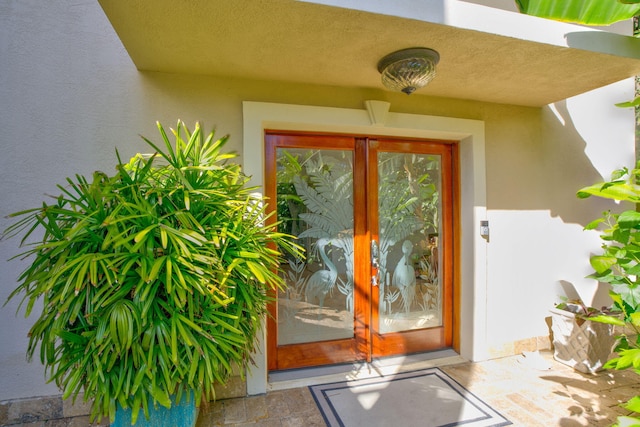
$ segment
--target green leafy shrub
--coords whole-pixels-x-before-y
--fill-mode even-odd
[[[213,131],[205,138],[197,123],[192,134],[181,121],[177,123],[174,148],[161,124],[157,124],[164,143],[164,150],[145,138],[155,155],[137,155],[125,164],[118,158],[115,175],[95,172],[91,181],[79,175],[59,187],[61,194],[53,203],[11,215],[20,219],[5,231],[4,237],[20,236],[27,251],[15,258],[28,257],[31,263],[19,278],[19,285],[8,298],[21,297],[26,316],[33,314],[36,300],[42,300],[42,309],[30,331],[27,353],[30,360],[37,349],[48,376],[64,391],[63,398],[75,398],[83,391],[85,401],[93,400],[92,420],[108,414],[113,421],[117,404],[132,409],[132,420],[136,420],[141,409],[148,415],[149,403],[170,406],[170,395],[176,395],[178,400],[192,390],[197,403],[214,398],[214,383],[226,383],[235,364],[243,369],[249,364],[257,332],[266,309],[267,291],[284,286],[279,274],[283,250],[300,255],[300,249],[289,236],[276,232],[274,225],[266,225],[264,200],[254,197],[239,166],[228,161],[236,156],[220,152],[228,137],[215,140]]]
[[[588,224],[586,229],[602,228],[601,235],[603,242],[601,254],[593,255],[590,260],[592,268],[596,271],[590,276],[601,282],[609,283],[611,287],[610,295],[617,315],[603,315],[592,317],[591,320],[609,323],[624,327],[615,351],[619,354],[606,364],[605,368],[625,369],[630,368],[640,373],[640,212],[633,210],[627,210],[620,213],[604,212],[602,217]],[[578,197],[585,198],[591,196],[596,196],[636,204],[640,203],[640,168],[630,170],[625,168],[614,171],[610,181],[586,187],[578,192]],[[636,416],[640,413],[640,395],[628,400],[624,407],[636,415],[619,417],[618,422],[619,426],[640,425],[640,419]]]

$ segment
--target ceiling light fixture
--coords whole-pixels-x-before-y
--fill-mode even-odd
[[[397,51],[390,54],[381,59],[378,64],[378,70],[381,74],[384,86],[391,90],[404,92],[408,95],[429,83],[435,76],[435,67],[440,58],[439,54],[434,50],[426,48],[410,48]]]

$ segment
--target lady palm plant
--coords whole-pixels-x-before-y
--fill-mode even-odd
[[[300,256],[299,247],[287,236],[266,225],[263,202],[253,197],[239,166],[227,161],[236,155],[221,153],[228,137],[215,140],[213,131],[205,138],[198,124],[191,133],[182,122],[177,122],[174,147],[160,123],[158,127],[164,143],[163,150],[145,138],[155,155],[137,155],[124,164],[119,157],[113,177],[97,171],[91,181],[78,175],[59,188],[62,194],[52,203],[11,215],[20,219],[6,230],[5,237],[20,235],[27,250],[18,257],[26,256],[32,261],[19,278],[19,284],[9,299],[21,297],[26,316],[33,314],[36,300],[42,300],[42,309],[30,331],[27,354],[30,359],[37,350],[50,378],[63,390],[63,397],[76,399],[80,393],[92,402],[92,420],[108,415],[113,422],[117,405],[132,409],[132,422],[136,421],[141,408],[148,417],[149,403],[171,406],[170,396],[181,397],[192,391],[196,402],[214,397],[214,383],[225,383],[235,365],[247,367],[266,304],[267,290],[284,286],[279,274],[283,250]]]

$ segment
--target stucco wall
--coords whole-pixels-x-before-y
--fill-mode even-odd
[[[611,170],[633,164],[633,113],[615,107],[613,103],[632,98],[630,81],[621,83],[545,107],[529,114],[519,114],[509,108],[502,112],[497,123],[487,122],[487,185],[488,213],[492,234],[488,249],[488,320],[487,337],[490,353],[497,355],[510,349],[503,347],[510,342],[548,334],[547,325],[539,320],[553,302],[559,301],[559,296],[579,296],[584,300],[597,306],[607,302],[607,289],[584,277],[591,273],[588,260],[591,253],[598,250],[601,243],[597,233],[584,231],[584,226],[599,216],[603,210],[618,208],[614,203],[596,199],[581,200],[575,196],[578,189],[609,177]],[[527,126],[537,121],[539,126]]]
[[[57,194],[55,184],[76,173],[90,174],[97,169],[112,171],[116,147],[125,158],[144,148],[138,133],[156,140],[155,120],[172,126],[179,117],[190,124],[199,119],[208,128],[217,127],[219,134],[231,134],[230,149],[242,150],[242,101],[258,101],[362,109],[366,99],[389,101],[394,112],[485,120],[488,218],[491,226],[487,265],[487,348],[497,348],[506,343],[546,334],[545,315],[559,292],[560,280],[592,286],[582,278],[588,273],[587,256],[600,245],[595,234],[582,232],[582,227],[603,209],[603,203],[576,200],[575,189],[598,180],[614,166],[632,164],[633,120],[631,112],[610,107],[613,103],[632,98],[632,82],[626,82],[542,109],[394,94],[381,90],[367,90],[142,72],[137,71],[96,1],[69,3],[13,0],[0,2],[0,137],[2,152],[0,159],[0,230],[9,225],[6,214],[36,205],[48,194]],[[17,300],[0,309],[0,400],[56,394],[55,386],[44,384],[43,370],[37,361],[28,365],[24,358],[30,321],[16,316]],[[20,261],[5,261],[19,252],[17,240],[0,242],[0,301],[4,302],[25,264]]]

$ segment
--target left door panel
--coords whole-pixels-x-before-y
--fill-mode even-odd
[[[298,236],[298,243],[306,249],[307,260],[290,258],[284,267],[288,288],[278,292],[271,304],[268,322],[268,358],[270,370],[277,370],[346,362],[364,359],[367,353],[358,347],[358,334],[364,333],[356,328],[356,319],[365,315],[357,312],[355,295],[360,272],[354,268],[354,258],[361,240],[356,238],[356,231],[362,221],[355,214],[359,205],[365,201],[354,193],[354,167],[356,160],[356,137],[325,135],[292,135],[266,133],[266,146],[265,191],[278,215],[269,219],[279,221],[279,231]]]

